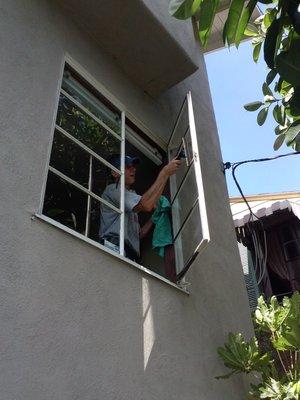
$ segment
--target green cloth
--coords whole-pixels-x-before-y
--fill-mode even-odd
[[[152,220],[155,225],[152,241],[152,247],[157,253],[160,257],[164,257],[165,251],[165,246],[172,244],[173,242],[171,226],[169,215],[169,212],[171,208],[170,202],[165,196],[161,196],[158,201],[157,206],[152,216]]]

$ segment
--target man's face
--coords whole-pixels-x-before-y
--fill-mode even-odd
[[[133,185],[135,181],[136,171],[136,166],[131,164],[132,165],[129,165],[125,166],[125,186],[129,187]]]

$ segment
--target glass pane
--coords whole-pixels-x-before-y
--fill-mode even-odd
[[[190,131],[189,128],[186,134],[184,140],[185,138],[185,150],[186,154],[185,154],[188,160],[189,164],[193,161],[193,150],[191,138]]]
[[[184,137],[189,127],[188,112],[187,106],[187,102],[185,101],[177,124],[173,133],[172,136],[169,146],[170,158],[174,158],[178,153],[180,149],[180,147],[182,143],[182,137]]]
[[[121,115],[120,111],[115,108],[111,105],[106,102],[107,104],[101,101],[71,76],[70,72],[66,71],[64,74],[64,78],[62,84],[62,88],[75,99],[80,103],[94,115],[103,122],[116,133],[120,135],[121,133]]]
[[[185,267],[188,262],[193,256],[203,236],[202,232],[200,215],[199,204],[197,204],[194,208],[185,224],[183,228],[180,232],[174,243],[175,251],[176,264],[176,268],[177,274]]]
[[[112,250],[119,252],[119,244],[120,222],[120,214],[103,204],[95,202],[93,202],[92,213],[93,211],[93,218],[91,226],[91,235],[93,232],[94,236],[98,230],[98,238],[100,238],[100,243]]]
[[[91,198],[91,202],[90,221],[90,225],[88,235],[88,237],[95,241],[100,242],[99,232],[100,226],[100,203],[96,200],[93,198]]]
[[[186,178],[174,200],[172,207],[173,232],[174,238],[178,231],[184,222],[190,211],[198,198],[198,194],[196,181],[195,174],[194,165],[192,165],[189,170]]]
[[[58,177],[49,170],[48,176],[45,197],[43,210],[43,214],[84,235],[85,229],[87,206],[87,195],[64,180]]]
[[[61,93],[57,116],[57,124],[70,134],[80,141],[107,161],[110,158],[112,154],[120,154],[120,140],[116,138],[97,122],[82,111],[65,96]]]
[[[70,178],[74,180],[88,189],[89,171],[89,162],[90,156],[87,152],[83,150],[77,145],[67,138],[61,133],[59,131],[55,131],[50,160],[50,165],[58,170]]]
[[[119,185],[113,176],[113,172],[102,163],[97,160],[98,159],[93,158],[92,163],[92,191],[99,196],[102,197],[110,203],[119,208],[120,206],[120,182]]]

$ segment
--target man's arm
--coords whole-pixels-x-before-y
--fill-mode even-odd
[[[159,198],[162,194],[166,184],[170,176],[174,174],[180,168],[181,161],[177,159],[174,159],[168,163],[160,172],[157,178],[153,184],[142,196],[139,202],[133,209],[133,211],[138,212],[150,212],[154,209]]]
[[[140,239],[142,239],[149,233],[153,226],[153,223],[151,217],[142,227],[140,230]]]

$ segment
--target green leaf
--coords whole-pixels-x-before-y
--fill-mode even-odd
[[[224,28],[225,36],[226,40],[229,45],[235,42],[236,35],[239,24],[243,10],[244,6],[244,0],[232,0],[230,6],[226,23],[226,25]]]
[[[267,73],[266,82],[269,86],[272,83],[275,78],[277,74],[277,71],[275,70],[270,70],[268,74]]]
[[[259,31],[256,26],[249,23],[248,24],[244,32],[244,35],[249,36],[251,37],[256,36],[259,34]]]
[[[259,55],[261,50],[262,44],[263,43],[259,43],[255,45],[253,51],[253,59],[256,63],[258,61]]]
[[[215,15],[216,15],[217,10],[219,3],[220,0],[202,0],[202,1],[199,14],[199,37],[201,42],[204,47],[206,47],[207,43],[211,30]]]
[[[285,134],[283,132],[282,134],[278,135],[273,145],[273,148],[275,151],[279,149],[284,142],[285,138]]]
[[[267,381],[262,383],[264,384],[259,388],[260,394],[259,398],[261,399],[274,400],[298,400],[295,396],[294,386],[294,382],[283,383],[272,378],[271,378]]]
[[[260,101],[256,101],[254,102],[249,103],[245,105],[244,104],[244,108],[248,111],[255,111],[259,109],[264,103],[263,103]]]
[[[169,4],[169,13],[176,18],[184,20],[189,18],[194,15],[197,11],[200,5],[202,0],[171,0]]]
[[[272,23],[275,18],[277,13],[277,9],[275,8],[268,8],[265,12],[265,14],[263,20],[263,24],[265,29],[268,29]]]
[[[290,114],[292,117],[296,117],[300,116],[300,86],[294,88],[294,93],[291,98],[288,104],[289,104],[289,110]]]
[[[273,98],[273,94],[271,90],[268,85],[264,82],[262,86],[262,89],[264,96],[272,96]]]
[[[228,343],[218,349],[219,356],[221,357],[225,365],[232,370],[231,375],[232,373],[256,371],[264,373],[268,367],[270,361],[267,354],[261,354],[259,349],[257,340],[255,337],[250,340],[250,342],[246,342],[241,334],[232,334],[231,332],[228,336]],[[227,376],[223,377],[226,378]]]
[[[264,58],[266,63],[270,69],[274,69],[274,62],[276,54],[275,55],[276,51],[277,38],[279,34],[281,31],[281,23],[279,19],[275,19],[267,31],[265,40],[264,45]]]
[[[279,125],[283,126],[285,123],[285,115],[284,110],[286,109],[282,106],[276,105],[273,110],[273,116],[275,120]]]
[[[268,107],[264,108],[258,113],[257,118],[257,122],[259,126],[261,126],[265,123],[268,113],[268,108],[266,108]]]
[[[290,48],[288,51],[281,52],[276,59],[276,66],[277,70],[281,77],[283,79],[288,82],[294,86],[300,86],[300,36],[292,41]]]
[[[237,28],[235,38],[235,42],[237,46],[239,45],[244,35],[244,33],[255,8],[257,3],[257,0],[250,0],[244,9]]]
[[[283,301],[283,308],[287,313],[286,317],[281,327],[280,331],[277,332],[277,336],[272,342],[274,346],[277,350],[283,351],[288,350],[299,350],[300,346],[300,293],[295,292],[291,298],[285,297]]]
[[[292,123],[288,129],[287,130],[285,136],[286,134],[286,142],[287,144],[291,144],[297,136],[299,134],[300,130],[300,121],[295,121],[297,122]]]

